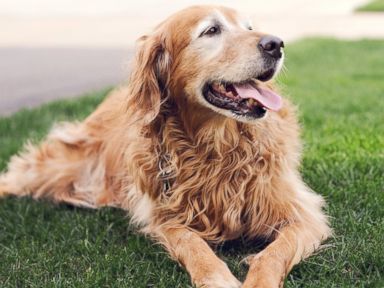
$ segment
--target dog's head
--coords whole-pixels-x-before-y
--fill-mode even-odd
[[[143,112],[142,116],[149,115],[149,120],[153,119],[159,113],[161,105],[168,99],[183,105],[201,105],[225,116],[234,118],[240,121],[249,122],[261,118],[270,110],[278,111],[281,107],[281,99],[266,82],[275,76],[282,66],[284,56],[283,51],[284,44],[279,38],[254,31],[248,20],[240,16],[236,11],[224,7],[202,6],[194,6],[178,12],[159,25],[151,35],[142,37],[136,60],[136,64],[131,81],[131,104]]]

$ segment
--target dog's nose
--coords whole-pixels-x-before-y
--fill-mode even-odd
[[[280,59],[282,56],[281,48],[285,47],[284,46],[284,42],[279,38],[275,36],[267,35],[261,38],[258,45],[261,51],[271,56],[276,59]]]

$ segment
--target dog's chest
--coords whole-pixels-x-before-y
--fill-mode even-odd
[[[268,235],[275,224],[285,217],[283,212],[277,207],[283,207],[285,189],[279,189],[288,171],[297,168],[300,148],[298,134],[298,128],[293,118],[289,120],[276,116],[271,115],[262,125],[256,126],[243,125],[235,122],[227,122],[220,125],[205,128],[202,135],[188,137],[183,129],[175,129],[177,121],[170,125],[162,139],[168,139],[161,150],[163,154],[167,154],[170,171],[166,178],[169,182],[163,182],[161,197],[163,204],[165,217],[194,228],[206,239],[212,241],[233,239],[251,231],[251,236],[260,235]]]
[[[273,195],[272,191],[274,178],[279,174],[281,156],[269,150],[261,143],[247,142],[234,149],[230,149],[224,154],[219,154],[215,151],[206,150],[206,153],[196,153],[192,155],[191,151],[178,155],[177,172],[171,183],[165,181],[163,187],[169,196],[168,200],[174,203],[169,206],[177,207],[180,213],[184,214],[190,226],[203,233],[207,239],[213,238],[231,239],[239,237],[249,226],[254,225],[252,218],[271,201],[268,195]]]

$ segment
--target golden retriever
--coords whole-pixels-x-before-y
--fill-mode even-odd
[[[280,70],[284,57],[282,40],[253,30],[249,22],[232,9],[212,6],[194,6],[178,12],[157,26],[151,34],[141,37],[129,84],[115,91],[82,123],[66,123],[56,126],[40,146],[27,145],[24,151],[11,159],[7,172],[0,177],[0,195],[43,197],[80,206],[90,207],[115,206],[128,211],[132,220],[145,233],[166,247],[171,256],[184,266],[190,274],[193,283],[199,287],[280,287],[291,268],[303,258],[309,256],[331,232],[326,216],[322,213],[323,199],[304,184],[299,173],[301,145],[299,138],[299,128],[293,105],[280,96],[270,81]],[[250,267],[243,285],[234,277],[224,262],[218,258],[209,245],[240,237],[250,239],[261,237],[269,239],[271,243],[257,255],[246,257]]]

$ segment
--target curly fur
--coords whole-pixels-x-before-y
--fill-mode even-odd
[[[326,217],[322,212],[323,199],[305,186],[299,174],[301,146],[295,109],[286,99],[280,112],[269,112],[266,118],[249,123],[218,113],[205,105],[195,92],[207,78],[221,70],[239,77],[235,70],[237,61],[243,63],[261,34],[252,31],[237,33],[234,39],[245,44],[240,46],[222,44],[221,52],[209,53],[216,56],[202,56],[202,43],[191,40],[192,31],[201,20],[219,13],[235,26],[238,15],[228,8],[198,6],[181,11],[158,26],[153,33],[140,39],[134,67],[128,86],[117,89],[82,123],[65,123],[55,127],[44,142],[38,147],[28,144],[24,152],[12,158],[7,172],[0,177],[0,195],[44,197],[77,205],[95,208],[106,205],[119,207],[128,211],[133,221],[142,227],[144,231],[163,243],[173,256],[185,266],[196,284],[208,287],[238,287],[239,283],[201,240],[216,243],[240,237],[253,238],[262,236],[276,241],[251,263],[251,271],[264,271],[262,267],[284,262],[287,266],[270,278],[263,287],[275,287],[275,282],[303,257],[310,255],[330,233]],[[183,251],[194,251],[204,256],[204,263],[189,258]],[[165,176],[158,166],[166,154],[166,169],[169,173]],[[249,276],[245,283],[249,287],[262,276]],[[220,280],[232,286],[220,286],[216,280],[218,275],[226,275]],[[218,267],[214,272],[201,267],[210,263]],[[170,189],[163,190],[164,181],[170,182]],[[272,251],[282,253],[275,260]],[[276,89],[268,82],[269,89]]]

